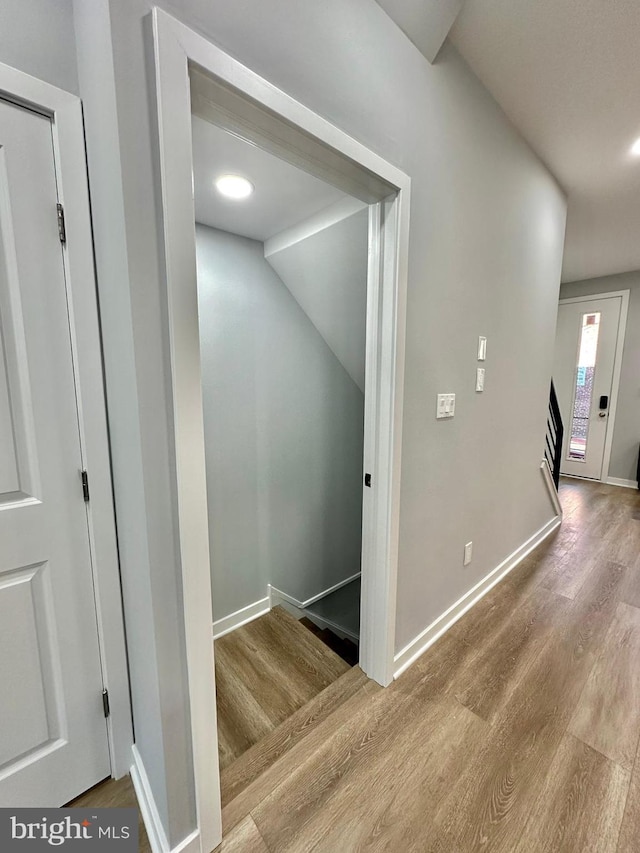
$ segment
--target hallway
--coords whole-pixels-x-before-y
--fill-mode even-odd
[[[640,497],[635,490],[564,479],[559,490],[565,514],[562,527],[495,588],[386,691],[370,683],[316,726],[224,807],[224,851],[328,852],[365,850],[462,852],[480,849],[510,853],[553,850],[636,853],[640,834],[640,764],[636,758],[640,725]]]
[[[491,592],[386,691],[362,677],[330,716],[308,713],[288,745],[281,742],[273,763],[240,784],[236,774],[223,775],[224,853],[347,853],[378,850],[424,853],[465,853],[482,849],[504,853],[585,853],[637,853],[640,834],[640,763],[637,756],[640,719],[640,495],[634,490],[564,479],[559,490],[565,514],[562,527]],[[136,805],[129,780],[108,781],[84,795],[75,805]],[[140,850],[149,849],[142,830]]]

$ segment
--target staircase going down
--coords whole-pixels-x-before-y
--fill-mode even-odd
[[[291,772],[291,759],[316,749],[364,703],[381,688],[365,676],[358,666],[350,666],[340,655],[357,654],[357,647],[348,641],[326,635],[311,622],[308,627],[279,606],[265,615],[216,641],[217,698],[224,834],[246,817],[259,801]],[[339,646],[339,654],[331,648],[331,644]]]

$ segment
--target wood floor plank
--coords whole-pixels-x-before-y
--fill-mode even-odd
[[[318,839],[312,848],[315,853],[333,853],[337,851],[424,851],[438,849],[444,839],[429,820],[429,814],[465,766],[470,749],[486,734],[487,724],[459,704],[449,695],[427,707],[427,713],[417,714],[414,719],[403,717],[400,734],[391,752],[372,755],[371,760],[362,766],[359,772],[368,787],[368,809],[357,808],[361,789],[356,783],[336,792],[325,807],[296,839],[300,849],[308,849],[314,839]],[[426,749],[416,749],[416,744],[426,744]],[[443,851],[451,848],[441,846]]]
[[[359,667],[354,667],[297,711],[243,754],[221,773],[222,805],[226,805],[236,797],[268,768],[304,738],[312,728],[318,725],[342,704],[358,692],[361,687],[369,681]]]
[[[261,740],[348,670],[349,666],[320,640],[278,607],[267,614],[217,640],[215,644],[217,704],[220,767],[224,770],[252,746]]]
[[[248,816],[232,830],[219,846],[215,849],[214,853],[270,853],[261,835],[252,818]]]
[[[621,593],[621,600],[630,605],[640,608],[640,552],[634,561],[627,570],[627,575],[623,589]]]
[[[298,767],[303,767],[338,732],[355,724],[364,708],[370,708],[371,701],[384,690],[378,685],[369,681],[359,689],[353,697],[344,703],[326,720],[316,727],[284,756],[275,762],[227,805],[222,809],[223,830],[225,834],[252,812],[283,783],[289,780]]]
[[[574,599],[589,575],[597,566],[602,559],[603,545],[599,542],[594,548],[585,548],[577,544],[563,556],[547,574],[542,583],[542,587],[561,595]]]
[[[564,616],[569,607],[568,600],[540,588],[536,597],[530,598],[511,612],[502,629],[491,642],[483,644],[481,653],[476,655],[462,677],[455,678],[455,695],[459,702],[487,721],[492,721],[508,700],[514,690],[520,683],[548,640],[550,633]]]
[[[640,513],[634,513],[630,507],[624,520],[619,522],[613,526],[608,536],[604,541],[608,554],[608,558],[616,561],[628,567],[634,566],[640,555]]]
[[[632,769],[640,734],[640,610],[621,601],[618,606],[614,620],[605,639],[602,652],[591,673],[570,724],[569,729],[571,733],[628,770]]]
[[[571,735],[564,735],[534,808],[514,853],[550,853],[557,851],[564,853],[615,853],[629,787],[630,773]]]
[[[360,711],[359,717],[332,735],[304,766],[296,769],[290,777],[251,812],[268,846],[282,853],[296,853],[300,850],[311,850],[324,839],[338,818],[356,831],[362,808],[353,813],[352,806],[355,801],[361,806],[365,790],[368,804],[367,811],[376,808],[376,797],[383,795],[380,787],[385,781],[396,787],[403,784],[406,768],[406,758],[417,743],[437,742],[444,723],[451,721],[454,698],[409,697],[390,687]],[[398,758],[376,772],[376,759],[385,753]],[[458,719],[468,718],[469,712],[459,706],[456,710]],[[342,837],[348,849],[356,849],[349,846],[348,834],[343,832]],[[433,787],[437,787],[437,772],[433,772]]]
[[[66,805],[70,808],[136,808],[138,812],[138,847],[139,853],[151,853],[151,848],[146,831],[131,778],[127,775],[118,780],[109,778],[90,789]]]
[[[442,828],[453,841],[455,850],[487,849],[512,853],[548,771],[570,716],[572,703],[577,701],[583,682],[568,663],[557,660],[555,650],[543,652],[527,676],[527,683],[518,689],[489,736],[471,756],[469,763],[450,793],[440,806],[436,818],[436,825]]]
[[[436,812],[436,825],[448,834],[456,850],[474,850],[479,847],[511,853],[531,811],[601,646],[617,606],[617,593],[623,574],[623,568],[611,563],[602,577],[593,578],[573,603],[538,657],[514,692],[492,727],[490,734],[470,758],[467,768]]]
[[[617,848],[617,853],[637,853],[640,848],[640,746],[639,746],[634,765],[621,828]]]
[[[561,488],[561,500],[571,506],[560,532],[528,557],[387,689],[366,685],[301,738],[225,806],[223,813],[224,834],[251,815],[270,853],[346,853],[383,850],[397,853],[517,853],[580,851],[639,853],[640,785],[636,773],[567,731],[580,705],[590,697],[591,681],[610,647],[616,650],[628,691],[621,697],[628,723],[633,715],[628,705],[636,688],[628,683],[632,652],[610,638],[619,633],[621,599],[628,596],[635,563],[629,563],[635,533],[623,529],[640,511],[640,497],[629,490],[575,481]],[[470,708],[458,703],[456,695],[468,700]],[[590,720],[599,722],[590,701]]]

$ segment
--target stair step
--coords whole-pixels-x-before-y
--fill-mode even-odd
[[[281,608],[275,608],[268,613],[215,641],[219,759],[221,770],[227,768],[246,751],[276,729],[294,713],[305,706],[349,669],[349,665],[337,654]]]
[[[277,606],[270,611],[270,615],[275,618],[269,624],[279,629],[282,637],[287,643],[291,653],[303,668],[316,667],[321,671],[326,678],[328,684],[347,671],[348,665],[333,651],[317,637],[308,630],[292,615],[281,606]]]
[[[303,740],[340,709],[353,702],[357,703],[380,687],[366,677],[359,667],[354,666],[325,689],[237,759],[221,773],[221,788],[222,806],[231,809],[229,816],[231,827],[248,814],[255,799],[249,794],[234,807],[233,802],[253,785],[255,787],[259,778],[281,758]]]
[[[311,619],[304,617],[298,621],[303,625],[322,641],[326,645],[335,652],[350,666],[354,666],[358,664],[359,660],[359,655],[358,646],[348,639],[339,637],[331,629],[327,628],[322,629],[315,624]]]

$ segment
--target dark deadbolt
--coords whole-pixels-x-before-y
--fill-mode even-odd
[[[601,395],[599,401],[599,406],[600,410],[604,410],[608,408],[608,396],[606,395]]]
[[[371,474],[369,473],[365,473],[364,482],[365,486],[367,487],[371,487]]]

